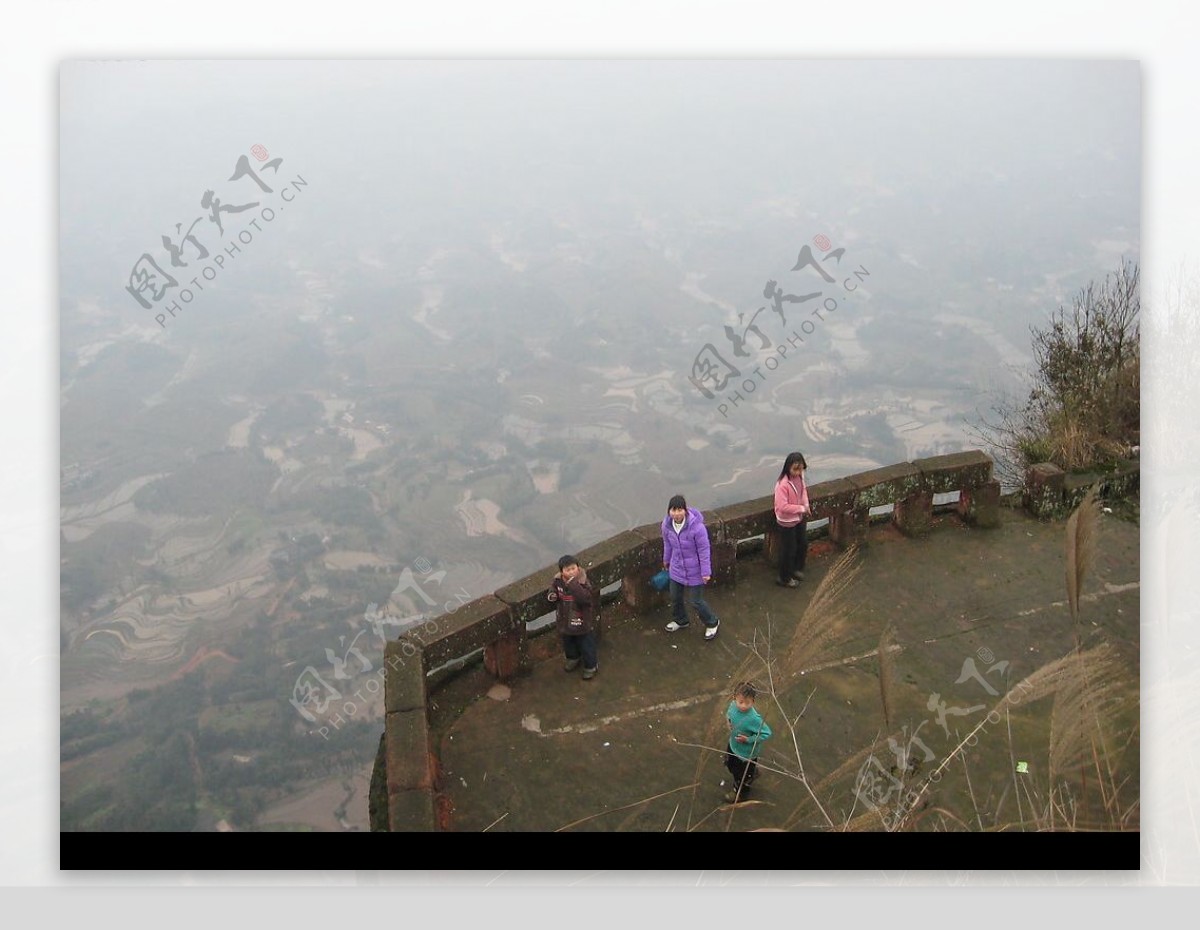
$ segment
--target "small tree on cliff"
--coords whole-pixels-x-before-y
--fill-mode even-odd
[[[1140,318],[1139,264],[1123,260],[1117,271],[1098,284],[1092,282],[1075,295],[1069,310],[1060,305],[1045,328],[1031,327],[1034,363],[1029,394],[1024,402],[996,407],[996,422],[984,421],[984,437],[995,451],[1002,477],[1018,485],[1027,466],[1047,460],[1070,472],[1101,466],[1125,455],[1140,441]]]

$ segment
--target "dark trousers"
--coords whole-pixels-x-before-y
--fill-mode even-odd
[[[757,763],[752,760],[746,760],[730,751],[726,751],[725,764],[733,778],[733,790],[741,795],[747,794],[757,773]]]
[[[806,562],[807,548],[807,519],[792,527],[777,526],[780,544],[779,559],[779,581],[786,583],[798,571],[803,571]]]
[[[565,658],[571,660],[583,659],[583,665],[585,669],[596,669],[598,659],[594,631],[581,635],[561,635]]]

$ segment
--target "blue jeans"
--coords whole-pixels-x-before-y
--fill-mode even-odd
[[[670,582],[670,591],[674,621],[681,625],[686,625],[688,621],[684,605],[685,595],[688,603],[695,611],[706,627],[712,627],[717,625],[718,619],[713,613],[703,598],[703,585],[683,585],[672,578]]]
[[[594,631],[581,635],[561,635],[565,658],[569,660],[576,660],[582,658],[584,669],[596,669],[598,660]]]

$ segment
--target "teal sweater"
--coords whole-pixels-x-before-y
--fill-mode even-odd
[[[731,701],[727,710],[727,719],[731,727],[729,745],[730,751],[744,759],[750,760],[755,759],[760,755],[763,743],[772,736],[772,730],[755,708],[751,707],[744,713],[739,710],[735,702]],[[746,735],[747,742],[738,742],[735,737],[739,734]]]

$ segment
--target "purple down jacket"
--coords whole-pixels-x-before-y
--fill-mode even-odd
[[[662,522],[664,549],[663,563],[668,566],[670,577],[677,582],[688,586],[704,585],[704,577],[712,575],[710,542],[701,512],[688,506],[684,526],[676,535],[669,512]]]

